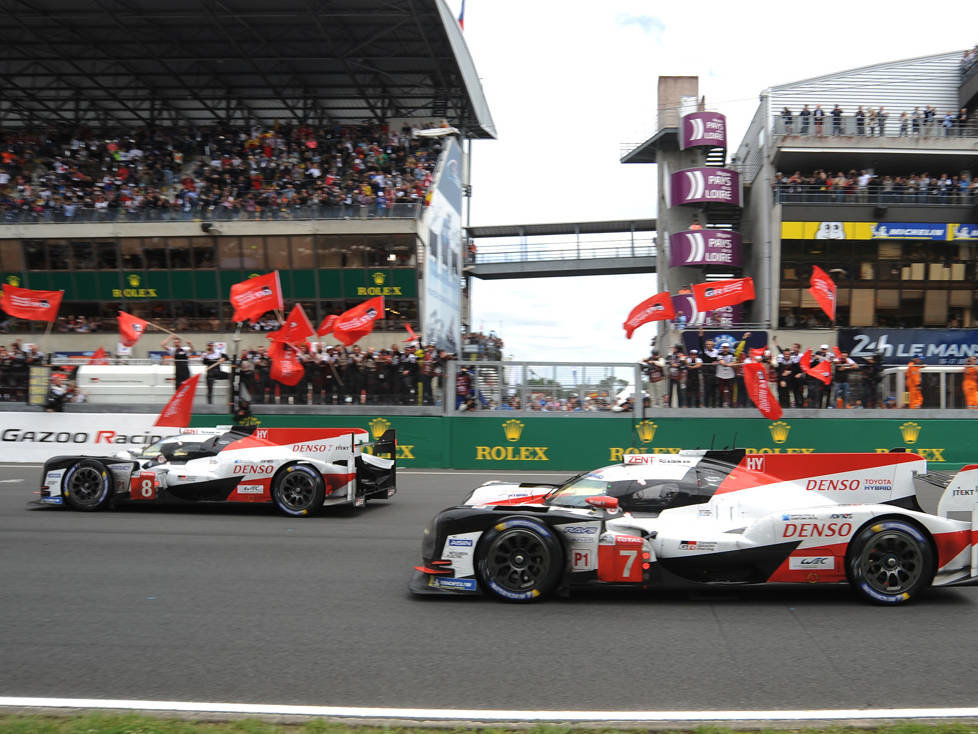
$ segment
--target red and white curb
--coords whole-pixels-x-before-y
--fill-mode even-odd
[[[183,713],[321,717],[349,719],[383,719],[437,721],[631,722],[701,722],[887,720],[910,719],[978,719],[978,707],[942,708],[771,710],[657,711],[597,711],[445,709],[321,706],[112,699],[88,699],[25,697],[0,697],[0,707],[27,709],[34,708],[62,708],[86,710],[110,710]]]

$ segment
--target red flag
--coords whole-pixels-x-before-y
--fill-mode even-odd
[[[274,341],[278,341],[295,344],[303,342],[316,333],[313,328],[301,304],[297,304],[290,312],[283,327],[278,330],[271,333],[267,336]]]
[[[626,332],[626,338],[630,339],[634,331],[643,324],[654,321],[671,319],[675,318],[675,312],[671,297],[668,292],[660,292],[642,302],[632,309],[623,325]]]
[[[154,425],[166,427],[185,427],[189,426],[195,392],[200,377],[198,373],[181,383],[174,395],[162,410]]]
[[[274,341],[267,352],[271,363],[269,374],[272,379],[281,383],[292,386],[296,385],[304,376],[304,368],[293,348],[280,341]]]
[[[771,392],[769,383],[767,379],[766,367],[762,364],[754,362],[748,362],[743,365],[743,378],[748,394],[755,405],[767,420],[778,420],[782,415],[782,408]]]
[[[125,346],[130,347],[134,345],[145,332],[148,322],[125,312],[120,311],[118,315],[118,324],[120,336],[120,342]]]
[[[402,342],[409,342],[418,341],[418,338],[409,322],[405,322],[405,328],[409,334],[408,338],[402,340]]]
[[[232,320],[236,322],[255,321],[268,311],[283,310],[284,304],[278,271],[274,271],[265,275],[253,277],[231,286],[230,293],[230,301],[234,309]]]
[[[109,364],[109,360],[108,355],[102,347],[99,347],[89,360],[88,365],[105,365]]]
[[[377,319],[384,317],[384,296],[379,296],[368,300],[340,315],[334,325],[333,330],[334,336],[346,346],[350,346],[363,337],[372,332]]]
[[[332,333],[334,325],[339,317],[336,314],[326,316],[316,331],[317,335],[322,336]]]
[[[64,292],[26,289],[3,283],[0,301],[0,308],[13,317],[29,320],[35,320],[53,322],[56,318]]]
[[[751,360],[755,360],[764,356],[765,348],[761,347],[757,348],[749,348],[749,357]]]
[[[837,288],[831,277],[817,265],[813,267],[809,291],[814,299],[830,319],[834,323],[836,312],[836,292]]]
[[[831,363],[827,360],[821,360],[815,367],[811,367],[811,360],[812,352],[809,348],[802,356],[800,360],[800,365],[804,373],[827,384],[831,383]]]
[[[755,295],[752,277],[722,280],[692,285],[697,309],[701,312],[712,311],[725,306],[734,305],[746,301],[754,299]]]

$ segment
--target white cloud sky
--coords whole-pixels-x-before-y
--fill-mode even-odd
[[[968,48],[978,43],[975,4],[951,0],[930,9],[919,2],[851,3],[838,7],[770,2],[656,3],[636,0],[466,0],[465,35],[497,127],[498,140],[473,143],[471,225],[484,225],[655,218],[655,165],[618,163],[623,150],[654,135],[657,79],[661,75],[697,76],[708,107],[728,115],[728,150],[736,150],[764,88],[846,69]],[[634,361],[647,355],[653,326],[642,327],[629,342],[620,326],[631,307],[656,291],[654,274],[473,282],[472,326],[498,330],[506,343],[504,353],[516,359]],[[462,0],[447,0],[456,15]]]

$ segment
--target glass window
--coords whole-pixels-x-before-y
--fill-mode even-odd
[[[315,266],[315,255],[314,238],[310,236],[291,236],[292,252],[292,267],[296,269],[313,269]]]
[[[167,263],[166,240],[163,238],[155,237],[153,238],[148,238],[144,240],[144,254],[146,261],[146,267],[149,269],[167,269]]]
[[[268,256],[268,268],[272,270],[279,269],[290,269],[289,246],[289,237],[268,237],[266,241]]]
[[[215,245],[211,238],[194,238],[192,247],[193,257],[193,266],[196,268],[210,269],[215,267],[216,251]]]
[[[120,246],[123,268],[131,270],[140,270],[145,267],[145,263],[142,250],[141,240],[128,238],[120,240]]]
[[[48,254],[50,270],[69,270],[70,249],[66,241],[49,241],[48,246]]]
[[[72,241],[71,246],[73,266],[75,270],[90,270],[95,268],[95,251],[92,243],[86,242]]]
[[[119,265],[118,260],[118,252],[115,242],[105,242],[96,244],[97,258],[96,268],[100,270],[113,270],[118,269]]]
[[[189,269],[191,266],[191,260],[189,242],[187,238],[170,238],[168,243],[171,268],[176,269]]]
[[[242,238],[242,267],[245,269],[262,271],[266,269],[265,246],[263,238],[251,236]]]
[[[239,239],[234,237],[220,237],[217,244],[218,260],[218,267],[222,269],[238,269],[242,268],[242,260],[241,243]]]
[[[24,269],[24,259],[20,240],[9,240],[0,243],[0,270],[5,271],[20,271]]]

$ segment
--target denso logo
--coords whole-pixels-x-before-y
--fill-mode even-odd
[[[232,474],[272,474],[274,469],[273,465],[267,464],[261,465],[234,465]]]
[[[834,479],[832,480],[808,480],[806,483],[806,490],[825,491],[857,491],[860,487],[860,479]]]
[[[450,547],[473,547],[473,539],[467,539],[451,538],[448,543]]]
[[[852,524],[848,522],[839,523],[835,522],[827,523],[786,523],[783,532],[783,537],[787,538],[846,537],[852,533]]]
[[[295,453],[324,453],[329,451],[331,447],[326,444],[296,444],[291,447],[291,451]]]
[[[584,526],[572,525],[563,527],[565,532],[573,534],[585,534],[592,535],[598,532],[597,527],[591,526]]]

